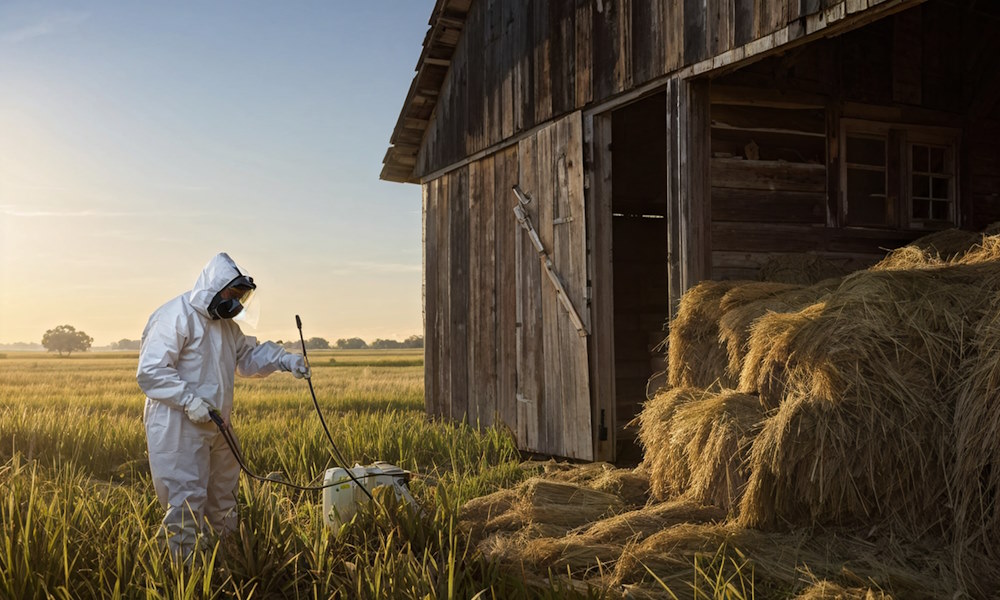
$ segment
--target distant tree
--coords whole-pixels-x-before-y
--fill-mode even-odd
[[[402,348],[424,348],[424,339],[422,335],[411,335],[402,342]]]
[[[377,339],[371,343],[371,348],[376,349],[398,349],[403,347],[401,342],[395,340],[385,339]]]
[[[74,351],[79,351],[83,352],[89,349],[92,345],[93,339],[85,333],[81,331],[77,331],[74,327],[67,325],[61,325],[45,332],[41,342],[48,352],[57,351],[61,357],[65,351],[68,356]]]
[[[110,345],[112,350],[139,350],[141,345],[141,340],[136,340],[122,339],[117,342],[114,342]]]
[[[305,345],[307,350],[323,350],[330,349],[330,344],[326,339],[318,337],[313,337],[305,341]]]
[[[342,338],[337,340],[335,344],[338,349],[364,349],[369,348],[367,344],[362,338],[353,337],[355,338],[344,339]]]

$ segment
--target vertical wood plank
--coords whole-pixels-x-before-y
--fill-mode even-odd
[[[438,404],[437,373],[440,367],[438,363],[437,308],[438,281],[437,264],[437,220],[438,206],[437,195],[439,183],[436,179],[422,185],[423,275],[424,358],[424,397],[426,411],[433,417],[443,416]]]
[[[563,154],[557,159],[556,183],[559,193],[558,217],[565,221],[554,230],[555,246],[560,250],[554,263],[564,282],[567,293],[588,331],[592,330],[592,322],[587,307],[589,274],[586,256],[587,245],[586,232],[586,207],[584,189],[583,132],[580,112],[563,119],[563,133],[559,135],[558,148]],[[586,460],[593,460],[594,443],[589,381],[589,368],[587,338],[581,336],[565,310],[559,310],[559,322],[561,343],[560,350],[567,356],[563,360],[567,365],[563,382],[563,395],[572,400],[564,405],[564,430],[569,440],[564,441],[564,447],[568,447],[570,457]]]
[[[681,273],[681,264],[683,252],[680,206],[680,188],[681,172],[680,149],[681,111],[679,95],[680,81],[675,78],[668,80],[665,91],[667,107],[666,121],[667,125],[666,137],[667,145],[666,185],[667,199],[666,213],[667,217],[667,245],[668,296],[669,314],[671,321],[676,315],[679,300],[684,290]]]
[[[560,380],[564,376],[561,358],[558,323],[558,302],[544,273],[540,272],[537,282],[541,292],[541,340],[542,352],[537,354],[545,358],[537,366],[543,388],[542,399],[539,405],[539,427],[542,447],[547,454],[562,454],[564,424],[562,418],[565,388]],[[559,190],[554,179],[556,167],[558,127],[553,124],[539,131],[537,135],[535,166],[536,174],[535,186],[530,190],[538,211],[533,217],[533,223],[544,248],[553,256],[556,250],[554,243],[554,210],[558,202]]]
[[[497,399],[499,419],[514,432],[519,432],[516,371],[517,365],[517,337],[519,332],[517,310],[517,224],[512,210],[515,200],[511,188],[518,183],[518,146],[512,146],[496,154],[494,165],[495,187],[496,259],[497,336]]]
[[[451,418],[455,420],[466,420],[468,415],[468,386],[469,372],[468,368],[469,320],[469,209],[468,201],[469,187],[469,169],[467,165],[452,173],[449,195],[451,222],[448,232],[450,237],[450,304],[450,335],[449,339],[451,368],[450,387]]]
[[[734,38],[736,46],[742,46],[754,40],[755,6],[754,0],[735,0],[734,7]]]
[[[503,84],[507,69],[502,52],[501,41],[503,30],[503,15],[502,0],[486,0],[484,26],[486,42],[484,50],[484,76],[485,100],[483,122],[484,120],[484,142],[486,146],[495,144],[502,140],[502,119],[501,115]]]
[[[632,43],[632,0],[617,0],[619,5],[615,15],[618,22],[617,29],[617,52],[615,70],[615,92],[621,92],[629,89],[633,86]]]
[[[616,92],[616,75],[615,70],[618,64],[619,38],[617,14],[619,10],[619,6],[617,2],[610,1],[606,2],[602,1],[601,6],[593,8],[592,15],[593,56],[592,72],[594,97],[598,99],[608,98]]]
[[[684,26],[684,64],[693,64],[707,57],[708,49],[706,30],[706,0],[683,0]]]
[[[663,47],[665,53],[664,64],[665,73],[680,68],[684,63],[685,42],[684,5],[680,0],[667,0],[663,6],[664,14],[663,21],[665,29],[665,43]]]
[[[668,159],[667,213],[668,218],[668,280],[671,314],[674,314],[681,294],[699,281],[710,276],[710,198],[709,193],[710,145],[709,84],[707,80],[674,79],[668,85]]]
[[[463,157],[483,149],[486,145],[484,121],[486,107],[485,96],[485,82],[486,70],[495,68],[493,64],[487,65],[484,60],[485,39],[484,30],[485,15],[484,13],[485,3],[479,2],[473,4],[467,16],[462,36],[463,41],[461,47],[464,51],[467,68],[467,80],[464,107],[466,118],[466,128],[462,133],[465,152]]]
[[[575,107],[576,86],[575,81],[576,59],[575,18],[575,3],[556,1],[549,4],[549,20],[551,31],[550,53],[548,59],[550,67],[550,87],[552,91],[552,114],[559,115],[571,110]]]
[[[593,98],[592,75],[593,50],[592,39],[592,32],[593,22],[591,12],[592,0],[576,0],[575,27],[575,107],[580,108],[589,103]]]
[[[495,279],[496,275],[495,252],[496,248],[494,210],[494,158],[490,156],[469,165],[469,233],[470,237],[469,306],[469,422],[482,426],[488,426],[494,423],[497,410],[497,364]]]
[[[543,358],[541,340],[542,328],[540,270],[537,254],[524,230],[519,227],[516,232],[517,321],[518,325],[517,350],[517,396],[518,422],[517,436],[520,450],[544,452],[539,430],[540,412],[544,393],[539,366]],[[537,189],[536,164],[537,136],[530,136],[518,142],[519,179],[520,185],[525,191]],[[538,221],[538,202],[534,201],[524,208],[534,222]]]
[[[451,192],[454,178],[454,174],[447,174],[438,179],[437,198],[438,202],[436,231],[437,235],[437,291],[438,305],[435,317],[435,323],[437,342],[436,401],[439,413],[443,417],[452,418],[451,381],[453,367],[451,359],[451,267],[450,263],[451,247],[450,220]]]
[[[664,52],[666,26],[663,20],[666,15],[664,0],[647,0],[632,3],[631,12],[631,29],[633,76],[634,84],[639,85],[664,73],[666,56]]]
[[[532,70],[532,53],[531,18],[533,3],[511,1],[504,5],[510,9],[507,25],[509,34],[512,57],[514,63],[512,87],[513,93],[512,102],[513,108],[512,115],[513,119],[512,123],[514,133],[530,129],[533,125],[534,111],[532,99],[534,92],[534,84]]]
[[[531,30],[534,91],[533,99],[534,103],[534,124],[544,123],[552,116],[553,96],[550,56],[550,49],[552,41],[549,18],[549,0],[532,0],[532,17]],[[557,2],[562,0],[551,0]]]
[[[518,108],[517,102],[518,98],[515,88],[520,82],[517,66],[516,39],[515,24],[517,0],[501,0],[502,20],[500,46],[503,77],[501,84],[500,103],[500,135],[502,140],[512,137],[515,131]]]
[[[710,34],[709,47],[711,54],[716,56],[725,53],[733,47],[735,38],[734,29],[734,0],[709,0],[708,5],[709,28]]]
[[[612,222],[611,115],[596,115],[585,132],[585,165],[590,165],[590,174],[584,179],[591,182],[586,191],[588,209],[587,213],[589,225],[592,299],[590,304],[591,332],[589,348],[591,359],[592,430],[595,460],[614,462],[615,458],[617,429],[615,391],[613,279],[612,250]],[[601,440],[601,423],[606,427],[606,440]]]

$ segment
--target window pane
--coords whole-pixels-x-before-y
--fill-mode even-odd
[[[928,155],[929,149],[925,146],[917,145],[915,143],[912,147],[912,154],[913,170],[917,172],[928,172]]]
[[[945,169],[945,149],[938,147],[932,147],[930,150],[930,172],[937,173],[948,173],[949,171]]]
[[[847,206],[848,224],[853,225],[885,225],[887,212],[885,191],[885,172],[854,169],[849,168],[847,172]]]
[[[936,220],[951,220],[950,211],[951,203],[949,202],[931,201],[932,214],[931,217]]]
[[[930,196],[930,178],[926,175],[921,175],[913,175],[912,180],[912,193],[914,197],[926,198]]]
[[[932,187],[933,197],[937,199],[950,199],[949,190],[949,178],[934,177],[933,180]]]
[[[851,163],[878,166],[882,166],[886,165],[885,150],[886,143],[884,139],[880,139],[856,137],[848,137],[847,142],[847,162]]]
[[[915,219],[926,219],[930,218],[930,200],[920,199],[913,199],[913,213],[912,217]]]

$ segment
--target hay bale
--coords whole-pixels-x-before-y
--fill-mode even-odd
[[[957,265],[986,265],[1000,262],[1000,235],[983,235],[979,242],[963,254],[954,258],[951,263]]]
[[[684,448],[685,440],[675,440],[672,434],[674,417],[677,410],[684,405],[713,397],[712,393],[700,388],[692,387],[683,387],[665,390],[647,402],[639,416],[639,426],[638,439],[644,450],[643,465],[650,474],[651,491],[654,497],[661,500],[676,496],[687,490],[690,477],[690,470]]]
[[[671,321],[668,339],[668,382],[670,387],[734,387],[735,383],[727,376],[726,369],[728,361],[725,349],[719,342],[718,322],[721,316],[720,303],[727,291],[748,282],[734,281],[704,281],[689,289],[681,298],[676,317]]]
[[[541,478],[532,478],[519,485],[517,491],[519,497],[513,508],[521,517],[525,523],[541,523],[561,526],[568,529],[587,523],[621,510],[623,506],[621,498],[614,494],[592,489],[576,484],[548,480]]]
[[[654,399],[640,415],[639,439],[645,449],[644,467],[649,471],[653,494],[658,500],[665,500],[684,493],[695,503],[715,505],[727,511],[737,502],[745,487],[748,475],[745,464],[753,438],[764,416],[757,397],[726,390],[716,393],[690,388],[680,388],[668,392]]]
[[[821,300],[840,285],[842,279],[828,279],[809,287],[791,286],[783,290],[771,288],[774,294],[753,298],[753,291],[763,294],[765,289],[759,288],[755,290],[750,286],[735,288],[723,298],[722,304],[724,313],[719,322],[719,335],[720,343],[725,345],[727,353],[727,372],[733,380],[739,380],[744,364],[744,358],[748,351],[752,325],[757,319],[770,312],[782,313],[798,311]],[[742,390],[749,392],[756,391],[756,388]],[[758,284],[774,286],[783,284]]]
[[[994,265],[920,270],[859,272],[846,279],[824,304],[813,307],[769,342],[776,355],[768,355],[757,384],[766,376],[782,381],[784,393],[776,414],[766,422],[751,451],[751,477],[740,506],[740,523],[749,527],[775,527],[782,524],[841,523],[891,521],[909,535],[918,536],[945,526],[946,476],[951,458],[949,444],[954,388],[963,375],[957,370],[968,350],[973,328],[984,310],[984,285],[997,286],[998,270]]]
[[[966,576],[968,584],[974,589],[984,584],[1000,590],[1000,296],[995,296],[989,315],[981,320],[977,328],[972,351],[961,370],[966,376],[958,391],[953,429],[956,446],[956,459],[951,485],[955,517],[956,565]]]
[[[799,348],[807,344],[801,335],[811,335],[810,325],[826,313],[826,303],[821,301],[794,312],[785,313],[769,312],[754,321],[750,328],[746,346],[747,350],[743,358],[739,381],[739,390],[745,393],[757,393],[763,407],[768,410],[777,408],[781,403],[785,393],[787,373],[798,359]]]
[[[577,484],[596,490],[617,495],[621,498],[625,506],[641,506],[647,502],[650,492],[650,478],[645,469],[639,468],[633,469],[617,468],[606,462],[589,463],[585,464],[559,463],[553,460],[544,464],[544,475],[546,479]]]
[[[811,285],[828,278],[840,277],[847,274],[847,270],[832,261],[812,253],[771,255],[759,268],[759,278],[763,281],[791,284]]]
[[[728,512],[738,504],[748,481],[749,473],[747,464],[753,439],[759,431],[765,416],[757,397],[737,392],[727,391],[702,402],[689,404],[679,409],[676,416],[676,435],[688,439],[685,449],[691,474],[688,495],[693,501],[717,506]]]
[[[875,270],[893,270],[916,269],[940,266],[963,255],[975,246],[981,239],[983,235],[958,229],[947,229],[926,235],[900,248],[893,250],[883,259],[871,268]]]

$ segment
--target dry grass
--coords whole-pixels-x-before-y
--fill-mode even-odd
[[[808,287],[791,287],[781,290],[775,287],[770,288],[776,293],[764,296],[762,288],[754,291],[750,285],[735,288],[723,298],[724,311],[718,325],[720,343],[725,345],[727,353],[727,372],[733,380],[739,380],[749,348],[749,343],[754,321],[771,312],[779,313],[796,312],[823,299],[841,283],[842,279],[829,279]],[[758,298],[753,298],[753,291],[763,295]],[[756,391],[755,386],[743,391]],[[774,286],[779,284],[757,284]]]
[[[638,438],[645,450],[643,464],[651,475],[651,490],[654,497],[661,500],[677,496],[685,492],[689,484],[691,473],[684,448],[687,440],[677,439],[673,436],[674,417],[679,409],[688,404],[704,401],[714,397],[713,393],[700,388],[690,387],[670,389],[662,392],[646,403],[639,417],[639,431]]]
[[[966,253],[981,241],[983,235],[958,229],[947,229],[924,236],[900,248],[893,250],[871,269],[876,270],[903,270],[939,266],[956,259]]]
[[[560,463],[552,460],[542,464],[545,478],[554,481],[562,481],[580,485],[619,496],[626,507],[643,506],[650,497],[650,478],[646,469],[641,467],[633,469],[617,468],[610,464],[603,462],[584,464]]]
[[[953,429],[956,446],[956,457],[952,480],[955,518],[956,566],[966,577],[969,584],[975,586],[985,580],[1000,589],[1000,296],[996,296],[988,317],[980,322],[974,341],[974,350],[961,370],[966,376],[959,389]]]
[[[696,503],[714,505],[727,512],[737,504],[747,483],[748,473],[746,465],[752,441],[765,415],[757,397],[731,391],[698,394],[682,388],[665,394],[652,401],[663,405],[643,412],[640,418],[640,440],[645,449],[644,465],[649,471],[654,495],[659,501],[683,494]]]
[[[900,597],[920,599],[950,597],[955,585],[954,579],[947,574],[946,556],[926,547],[902,545],[891,539],[866,539],[850,534],[803,530],[789,534],[769,534],[728,524],[682,524],[663,530],[639,543],[628,546],[616,564],[613,580],[616,584],[646,585],[658,578],[680,597],[695,597],[690,589],[692,571],[710,577],[751,579],[756,597],[787,597],[816,587],[817,578],[845,588],[866,586],[876,589],[891,589]]]
[[[881,591],[877,591],[867,587],[858,587],[848,588],[829,581],[823,580],[810,586],[795,596],[795,600],[892,600],[891,596]]]
[[[782,524],[873,522],[890,517],[913,535],[945,528],[946,515],[939,508],[947,502],[946,476],[951,458],[949,443],[955,388],[962,376],[958,369],[968,350],[974,327],[983,311],[988,288],[997,289],[996,269],[974,265],[967,268],[860,272],[847,279],[825,304],[814,306],[783,330],[777,330],[757,381],[782,382],[778,412],[768,420],[754,444],[751,460],[752,476],[740,508],[740,523],[752,527],[773,527]]]
[[[758,393],[762,405],[768,410],[778,408],[784,396],[787,372],[792,369],[799,358],[800,350],[807,342],[804,337],[810,335],[807,328],[825,313],[826,302],[818,302],[795,312],[768,312],[754,321],[750,328],[741,370],[738,389],[745,393]]]
[[[670,327],[668,354],[668,383],[670,387],[735,387],[735,383],[727,374],[728,357],[724,346],[720,344],[718,324],[722,314],[720,306],[722,299],[729,290],[748,282],[732,281],[705,281],[688,290],[681,299],[677,314]]]

